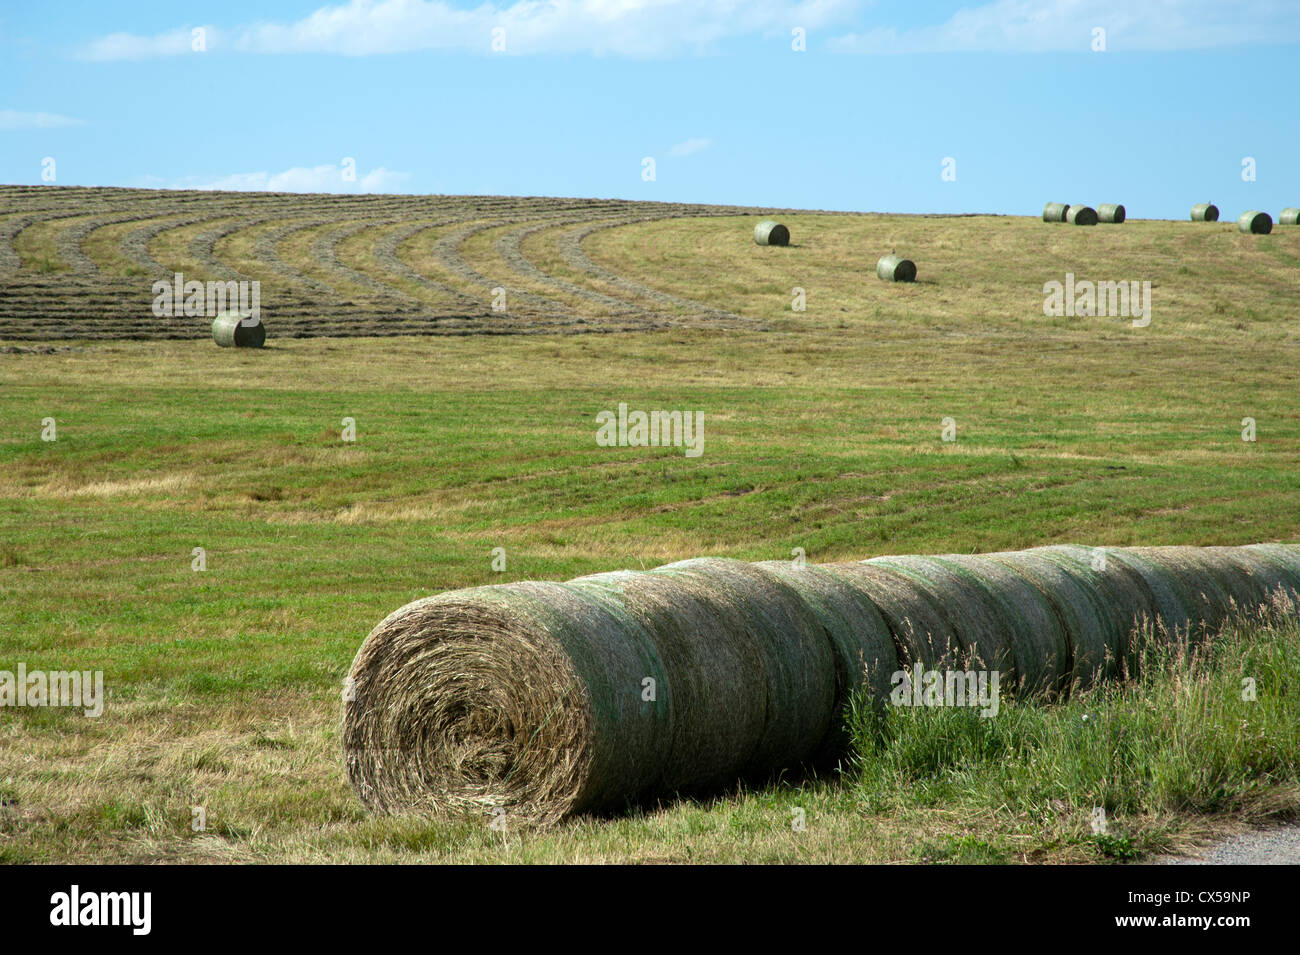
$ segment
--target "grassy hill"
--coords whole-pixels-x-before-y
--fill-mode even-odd
[[[0,187],[0,668],[103,669],[110,699],[102,717],[40,708],[0,711],[0,860],[422,859],[1096,859],[1115,855],[1089,831],[1085,781],[1030,802],[988,797],[959,818],[941,804],[885,804],[853,783],[798,783],[506,839],[476,823],[369,819],[346,787],[336,729],[340,683],[366,631],[404,601],[444,589],[518,578],[558,578],[707,554],[764,560],[804,548],[810,561],[1053,544],[1223,544],[1300,539],[1300,228],[1244,237],[1230,224],[1141,221],[1083,229],[1025,218],[785,213],[794,245],[760,249],[750,238],[760,210],[571,200],[287,196]],[[1223,800],[1119,804],[1114,828],[1138,851],[1165,848],[1233,821],[1299,807],[1292,762],[1225,784]],[[179,270],[192,279],[258,278],[270,347],[259,352],[216,349],[203,318],[160,320],[149,311],[152,282]],[[596,414],[619,405],[702,412],[705,450],[597,447]],[[1152,320],[1043,317],[1043,284],[1077,279],[1151,282]],[[875,258],[894,249],[918,262],[914,286],[879,282]],[[791,836],[792,805],[809,807],[809,840]],[[206,831],[191,829],[192,807],[206,809]],[[356,442],[342,441],[343,418],[355,419]],[[956,423],[956,441],[940,440],[943,418]],[[491,569],[495,547],[508,555],[504,574]],[[193,548],[204,547],[207,570],[193,571]],[[805,290],[807,311],[791,310],[795,287]],[[506,288],[506,311],[493,311],[494,288]],[[1255,419],[1256,441],[1241,440],[1245,417]]]

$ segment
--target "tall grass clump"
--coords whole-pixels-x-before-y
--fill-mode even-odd
[[[1002,815],[1054,831],[1064,841],[1091,842],[1113,855],[1115,832],[1099,833],[1091,825],[1100,807],[1120,831],[1150,837],[1171,814],[1231,814],[1247,819],[1300,813],[1300,624],[1291,608],[1276,607],[1227,626],[1207,638],[1192,641],[1146,631],[1134,637],[1140,662],[1123,679],[1077,690],[1061,703],[1044,705],[1002,697],[996,715],[986,717],[972,707],[869,706],[862,699],[851,710],[855,786],[866,809],[886,813],[945,802],[960,809]]]

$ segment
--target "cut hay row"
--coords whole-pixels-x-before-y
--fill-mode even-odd
[[[985,555],[903,556],[821,565],[697,558],[642,572],[619,571],[558,583],[525,582],[449,592],[408,604],[381,622],[364,641],[347,680],[341,732],[348,776],[361,802],[376,812],[491,813],[497,806],[522,819],[544,824],[587,810],[619,808],[656,796],[700,792],[796,767],[822,764],[846,753],[845,711],[855,699],[886,706],[902,669],[996,670],[1002,688],[1042,702],[1134,671],[1140,631],[1167,641],[1195,639],[1263,606],[1295,614],[1300,601],[1300,546],[1096,548],[1062,545]]]

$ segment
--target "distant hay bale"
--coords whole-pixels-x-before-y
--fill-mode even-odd
[[[889,698],[894,672],[918,664],[928,669],[991,669],[1009,674],[1020,694],[1045,694],[1135,672],[1138,627],[1152,625],[1157,640],[1203,634],[1265,604],[1300,614],[1300,545],[1269,544],[1238,548],[1093,548],[1065,545],[988,555],[904,556],[795,568],[788,561],[754,564],[711,558],[683,561],[648,571],[603,573],[561,583],[523,582],[449,592],[410,603],[382,620],[363,642],[347,679],[341,733],[348,778],[362,804],[377,812],[490,813],[502,806],[512,819],[543,824],[589,810],[619,808],[657,796],[708,791],[847,754],[846,707],[859,694],[881,706]]]
[[[1070,224],[1082,226],[1094,226],[1098,224],[1098,213],[1089,206],[1073,205],[1068,208],[1065,221]]]
[[[1070,207],[1069,204],[1054,202],[1049,202],[1045,204],[1042,215],[1042,221],[1047,222],[1056,223],[1065,222]]]
[[[1100,204],[1097,208],[1096,212],[1100,223],[1122,224],[1126,218],[1126,214],[1125,207],[1121,204]]]
[[[1238,230],[1244,234],[1257,234],[1266,235],[1271,233],[1273,225],[1271,216],[1264,212],[1252,210],[1241,213],[1238,219]]]
[[[1198,222],[1216,222],[1219,218],[1219,211],[1218,207],[1211,203],[1201,203],[1193,206],[1190,215],[1191,221]]]
[[[882,280],[898,282],[912,282],[916,279],[917,270],[914,262],[910,260],[891,253],[880,258],[877,264],[877,275]]]
[[[1286,207],[1281,212],[1278,221],[1278,225],[1300,225],[1300,208],[1294,207]]]
[[[754,230],[754,242],[761,246],[788,246],[790,239],[790,232],[786,226],[774,220],[768,219],[759,223]]]
[[[229,311],[218,313],[212,324],[212,336],[217,345],[224,347],[247,347],[258,348],[263,347],[266,337],[265,325],[259,319],[250,324],[243,323],[252,315]]]

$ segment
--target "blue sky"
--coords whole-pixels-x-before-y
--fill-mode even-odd
[[[846,210],[1036,214],[1044,201],[1126,203],[1130,217],[1184,217],[1195,201],[1215,201],[1226,214],[1300,204],[1300,2],[1181,0],[968,0],[962,3],[835,0],[564,0],[515,3],[378,0],[112,4],[55,1],[0,8],[0,182],[40,183],[44,157],[54,158],[57,184],[606,197]],[[655,181],[642,179],[643,158],[655,158]],[[946,157],[955,160],[955,182],[941,178]],[[1244,158],[1254,159],[1255,181],[1242,180]],[[355,159],[355,182],[342,175],[343,158]],[[806,51],[793,50],[795,28],[805,31]],[[194,51],[194,29],[202,27],[205,50]]]

